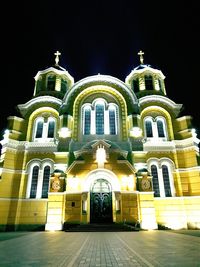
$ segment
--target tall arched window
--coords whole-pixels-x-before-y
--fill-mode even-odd
[[[169,174],[168,167],[166,165],[162,165],[162,172],[164,185],[165,195],[166,197],[170,197],[172,196],[171,192],[170,183]]]
[[[116,133],[116,111],[114,106],[111,106],[109,109],[109,119],[110,133],[111,135],[115,135]]]
[[[158,137],[165,137],[164,125],[163,120],[159,119],[157,119],[157,125]]]
[[[31,185],[30,194],[30,198],[34,198],[36,197],[37,189],[38,182],[39,168],[38,166],[34,166],[32,170]]]
[[[118,129],[118,106],[114,103],[107,103],[107,101],[103,99],[96,99],[91,103],[85,103],[82,108],[82,133],[85,135],[94,135],[92,134],[99,135],[117,135]]]
[[[49,77],[48,75],[47,82],[47,89],[48,91],[52,91],[55,90],[56,77],[54,75],[50,75]]]
[[[39,119],[36,124],[36,132],[35,137],[38,138],[42,138],[43,132],[43,126],[44,124],[43,119]]]
[[[161,138],[159,139],[163,141],[167,140],[167,132],[166,121],[164,117],[159,116],[155,118],[151,117],[149,117],[145,118],[145,127],[146,137],[149,138],[153,139],[154,138],[156,139]]]
[[[47,198],[48,196],[49,185],[50,171],[50,166],[45,166],[44,169],[43,173],[43,177],[42,192],[42,198]]]
[[[148,90],[154,90],[153,79],[154,78],[150,75],[145,75],[144,80],[145,78],[145,89]]]
[[[174,164],[170,159],[164,158],[162,159],[156,159],[150,160],[150,164],[149,166],[151,171],[152,179],[154,194],[155,197],[170,197],[175,196],[175,191],[173,174],[172,170],[174,169]]]
[[[91,126],[91,108],[86,106],[84,109],[84,133],[85,135],[89,135],[90,134]]]
[[[33,137],[34,141],[41,141],[42,138],[42,141],[51,141],[52,137],[53,139],[55,135],[55,128],[56,126],[55,119],[54,117],[50,117],[47,119],[42,118],[44,117],[37,117],[35,121],[35,129],[34,131],[35,133]]]
[[[134,92],[136,93],[140,91],[139,88],[139,79],[137,78],[135,79],[133,79],[132,83]]]
[[[68,83],[67,85],[67,80],[66,80],[62,78],[61,81],[61,92],[65,93],[67,91],[67,87]]]
[[[52,168],[53,162],[50,161],[52,160],[34,160],[34,162],[31,162],[29,166],[28,167],[28,173],[29,173],[27,185],[26,198],[34,198],[38,199],[43,198],[48,198],[48,194],[49,186],[50,175]]]
[[[153,137],[153,136],[152,121],[150,119],[146,119],[148,120],[145,120],[145,125],[146,133],[146,137]]]
[[[153,177],[152,181],[153,183],[154,196],[156,197],[160,197],[160,191],[159,186],[158,173],[157,166],[155,165],[151,165],[151,173]]]
[[[54,136],[55,122],[54,120],[50,118],[48,121],[48,127],[47,138],[53,138]]]
[[[101,135],[104,134],[104,105],[102,104],[97,104],[96,107],[96,133],[97,135]]]

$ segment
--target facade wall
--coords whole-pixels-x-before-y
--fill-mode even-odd
[[[164,77],[161,71],[153,69],[147,65],[142,64],[132,71],[124,82],[108,75],[98,75],[86,78],[74,84],[73,77],[66,71],[58,66],[39,72],[35,78],[35,88],[34,97],[26,103],[18,106],[21,118],[13,116],[8,118],[8,130],[1,141],[2,148],[0,163],[0,230],[38,229],[42,227],[46,230],[62,230],[64,223],[90,223],[92,211],[92,195],[95,182],[104,181],[108,188],[102,187],[97,193],[103,197],[109,196],[111,200],[111,213],[109,218],[112,222],[121,223],[139,223],[142,229],[170,228],[174,229],[183,228],[200,229],[200,168],[198,164],[199,152],[197,145],[199,141],[193,131],[190,116],[179,117],[182,105],[175,103],[167,97],[164,85]],[[154,84],[151,90],[145,90],[145,76],[152,76]],[[45,180],[45,166],[48,166],[48,185],[44,195],[42,195]],[[31,195],[32,188],[36,185],[36,190],[40,178],[40,193]],[[95,106],[96,100],[103,102],[103,111],[99,112]],[[91,108],[91,117],[85,117],[84,104]],[[55,77],[55,90],[48,88],[48,78],[52,82]],[[133,82],[138,79],[139,93],[134,92]],[[159,187],[162,197],[155,196],[156,182]],[[151,174],[152,163],[157,169],[157,174]],[[61,91],[61,83],[65,81],[65,91]],[[115,107],[115,113],[109,112],[109,107]],[[98,152],[103,152],[103,160],[98,157]],[[37,176],[32,170],[37,165]],[[98,134],[98,129],[104,127],[104,131]],[[83,132],[87,125],[88,133]],[[171,190],[172,197],[166,194]],[[38,123],[40,118],[42,123]]]
[[[11,198],[1,198],[0,201],[0,229],[1,231],[18,230],[30,230],[37,229],[35,230],[43,229],[46,223],[47,205],[47,200],[31,200]]]
[[[199,229],[200,223],[199,224],[200,208],[200,198],[199,196],[197,197],[187,197],[163,198],[155,198],[154,201],[156,213],[156,218],[159,225],[171,229]]]

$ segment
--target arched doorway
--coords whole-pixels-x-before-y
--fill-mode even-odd
[[[90,222],[93,223],[109,223],[113,222],[112,213],[112,190],[111,185],[107,180],[103,179],[98,179],[96,180],[95,180],[91,187],[90,194]]]

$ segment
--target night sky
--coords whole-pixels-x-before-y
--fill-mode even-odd
[[[144,63],[149,64],[161,70],[166,77],[165,84],[168,97],[178,104],[183,104],[184,108],[181,114],[193,116],[193,124],[200,138],[200,107],[199,94],[200,90],[199,77],[199,51],[200,45],[199,34],[200,25],[198,1],[121,1],[85,1],[54,1],[14,1],[5,3],[5,7],[1,9],[1,80],[1,102],[0,111],[1,115],[0,126],[1,133],[6,129],[8,116],[18,116],[16,105],[25,103],[31,99],[34,89],[34,77],[38,71],[54,65],[54,54],[58,49],[61,53],[60,65],[68,70],[76,82],[80,79],[100,73],[116,77],[124,81],[133,68],[139,65],[139,58],[137,54],[140,49],[144,51]]]

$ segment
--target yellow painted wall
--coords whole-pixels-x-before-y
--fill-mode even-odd
[[[65,221],[68,222],[80,222],[81,220],[81,206],[82,202],[81,193],[75,193],[73,194],[68,194],[66,195],[65,210]],[[72,205],[73,201],[75,204],[75,206]]]
[[[4,172],[0,181],[0,197],[3,198],[15,198],[19,197],[19,192],[21,180],[21,175],[19,172],[18,174],[14,173],[6,173]]]
[[[5,199],[1,198],[0,201],[0,228],[3,228],[4,231],[7,224],[12,226],[15,225],[45,225],[46,221],[47,201],[48,200],[39,200],[33,199],[35,200],[25,199]]]
[[[154,201],[156,213],[156,219],[158,224],[167,227],[171,229],[188,229],[186,228],[196,229],[196,228],[200,229],[200,224],[199,220],[200,216],[200,196],[196,197],[179,197],[173,198],[175,197],[167,198],[155,198]]]
[[[129,222],[135,222],[139,219],[138,216],[138,209],[137,194],[135,193],[128,193],[122,192],[121,195],[121,210],[122,216],[121,216],[123,223],[124,221]]]

